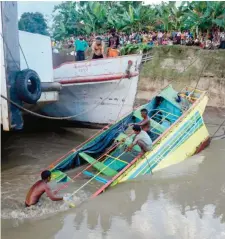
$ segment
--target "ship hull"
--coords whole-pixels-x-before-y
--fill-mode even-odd
[[[118,119],[122,116],[133,110],[139,76],[139,68],[142,56],[140,55],[132,55],[115,58],[109,58],[105,59],[81,62],[67,63],[63,64],[54,70],[54,80],[62,85],[62,89],[59,95],[59,101],[45,105],[41,110],[44,114],[55,117],[68,117],[69,120],[76,121],[102,124],[111,123]]]

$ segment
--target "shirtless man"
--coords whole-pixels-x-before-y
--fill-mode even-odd
[[[105,57],[104,50],[104,44],[101,38],[100,37],[96,37],[96,40],[93,42],[92,47],[92,55],[93,53],[92,59],[98,59],[103,58]]]
[[[143,119],[143,120],[138,123],[134,124],[131,124],[131,126],[135,125],[139,125],[143,131],[144,130],[150,137],[150,118],[148,117],[148,113],[147,109],[141,109],[141,115]]]
[[[38,203],[41,196],[46,192],[47,196],[53,201],[58,201],[63,200],[63,197],[58,197],[54,195],[56,194],[52,192],[50,188],[47,184],[50,181],[51,177],[51,172],[47,170],[46,170],[42,172],[41,175],[42,180],[40,180],[33,185],[30,189],[26,197],[25,204],[26,207],[29,207]]]

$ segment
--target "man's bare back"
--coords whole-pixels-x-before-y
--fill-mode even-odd
[[[28,207],[37,203],[42,195],[46,192],[47,196],[53,201],[55,201],[64,200],[62,199],[64,198],[55,196],[53,192],[52,192],[50,188],[47,184],[47,182],[49,182],[51,177],[51,173],[48,171],[43,171],[41,177],[42,175],[42,180],[37,181],[30,189],[26,197],[25,203],[26,207]]]

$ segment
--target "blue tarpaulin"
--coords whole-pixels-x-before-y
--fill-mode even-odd
[[[108,129],[97,136],[94,139],[87,143],[82,147],[77,150],[78,151],[73,152],[58,164],[55,168],[55,170],[59,170],[63,171],[76,167],[74,166],[79,166],[82,162],[82,158],[79,157],[79,153],[83,152],[95,158],[99,157],[113,142],[120,133],[124,132],[128,128],[128,124],[136,122],[136,123],[141,120],[139,117],[135,119],[133,117],[133,112],[127,116],[113,125]],[[154,98],[141,108],[146,108],[149,112],[149,117],[151,117],[158,111],[163,110],[161,113],[161,117],[165,116],[173,123],[178,117],[172,117],[164,112],[171,112],[179,117],[181,115],[181,110],[176,106],[166,99],[161,96]],[[159,135],[152,133],[151,139],[153,140]],[[160,119],[156,119],[155,118],[156,122]],[[154,121],[154,116],[153,119]]]
[[[63,160],[56,166],[55,170],[59,170],[64,171],[76,167],[74,166],[79,166],[81,163],[81,158],[79,157],[79,153],[84,152],[88,154],[93,157],[101,155],[105,150],[105,149],[111,145],[113,141],[120,133],[125,131],[128,127],[128,126],[132,121],[132,113],[127,116],[115,124],[113,125],[107,130],[98,135],[97,137],[86,144],[75,152],[73,152]]]

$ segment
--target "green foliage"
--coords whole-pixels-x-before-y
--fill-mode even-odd
[[[93,1],[91,2],[85,1],[79,2],[63,2],[55,7],[54,13],[53,36],[56,40],[61,40],[72,35],[86,34],[88,35],[92,33],[101,34],[106,32],[113,28],[117,30],[129,33],[134,31],[151,30],[163,30],[167,31],[188,29],[194,32],[205,31],[210,29],[215,26],[225,28],[225,2],[212,2],[208,1],[188,2],[182,2],[178,7],[175,2],[162,3],[158,5],[153,5],[143,6],[141,2],[133,1],[122,1],[118,2],[114,1]]]
[[[19,30],[25,31],[33,33],[38,33],[44,35],[49,35],[48,31],[47,30],[47,24],[46,20],[42,14],[38,12],[34,13],[30,12],[27,12],[23,13],[20,19],[18,24]]]
[[[123,55],[133,54],[143,52],[141,53],[145,53],[148,52],[152,50],[152,47],[151,47],[146,44],[127,44],[127,45],[121,48],[120,50],[120,54]]]

